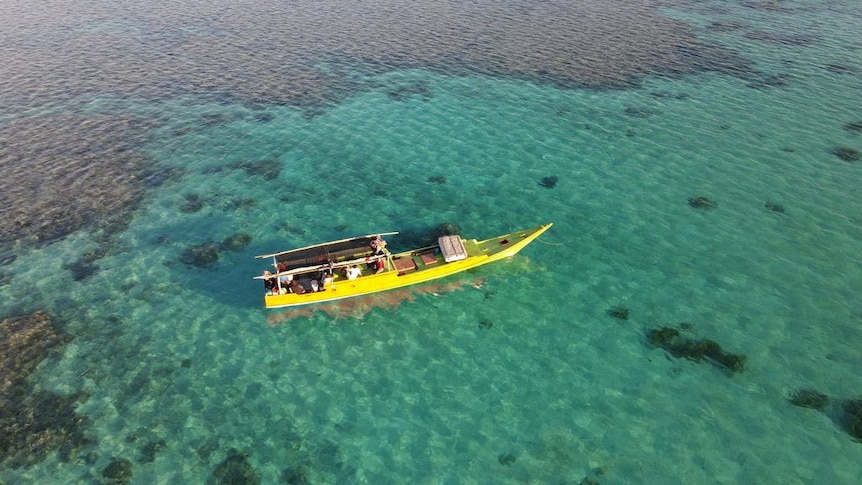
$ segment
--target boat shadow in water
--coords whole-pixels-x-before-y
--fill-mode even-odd
[[[434,295],[472,287],[480,290],[485,283],[485,276],[478,276],[449,282],[431,282],[414,286],[363,296],[348,298],[325,303],[308,305],[271,313],[267,317],[267,325],[274,327],[282,323],[301,318],[309,318],[322,313],[335,319],[348,318],[361,319],[372,310],[379,309],[395,309],[405,302],[415,301],[421,295]]]

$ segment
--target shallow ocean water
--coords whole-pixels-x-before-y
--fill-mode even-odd
[[[242,96],[214,97],[205,84],[168,96],[93,89],[60,101],[3,111],[11,119],[43,111],[158,119],[136,143],[165,179],[149,188],[124,227],[106,242],[100,232],[79,231],[43,247],[16,247],[0,292],[8,313],[45,309],[64,320],[73,339],[38,367],[30,382],[61,395],[88,393],[77,409],[93,442],[64,462],[55,451],[33,466],[0,468],[5,483],[97,482],[113,459],[132,461],[132,483],[181,483],[206,481],[233,449],[243,453],[264,483],[283,483],[298,469],[313,483],[579,483],[586,477],[601,483],[854,483],[862,473],[862,450],[833,415],[790,405],[788,395],[800,388],[815,388],[836,400],[862,397],[859,291],[862,287],[862,204],[858,192],[862,163],[842,161],[830,151],[839,146],[862,150],[862,136],[843,126],[862,121],[862,13],[856,2],[675,2],[656,11],[692,27],[698,37],[741,52],[758,74],[742,78],[715,72],[646,77],[626,89],[595,89],[479,72],[448,72],[415,66],[354,74],[337,101],[306,107],[258,99],[255,88],[242,87]],[[266,267],[254,255],[380,230],[415,234],[448,220],[469,237],[484,238],[550,221],[555,227],[513,259],[434,284],[314,311],[265,311],[255,276]],[[747,357],[745,371],[733,375],[707,362],[677,359],[647,343],[647,330],[686,323],[690,334]],[[252,243],[202,268],[180,262],[189,246],[220,241],[240,231],[252,235]],[[94,274],[76,281],[63,265],[102,249]],[[101,33],[127,34],[128,25],[110,20],[89,26]],[[707,197],[718,205],[714,209],[692,208],[692,197]],[[607,311],[620,305],[630,309],[627,321],[611,317]],[[552,189],[539,184],[549,175],[560,180]],[[65,268],[47,279],[45,268]]]

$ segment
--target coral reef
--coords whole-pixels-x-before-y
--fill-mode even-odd
[[[127,484],[131,480],[133,472],[133,467],[131,462],[125,459],[118,459],[113,461],[102,471],[102,475],[112,484],[119,485]]]
[[[713,209],[717,207],[717,203],[709,198],[701,196],[693,197],[688,199],[688,203],[692,208],[701,209]]]
[[[19,117],[0,123],[0,158],[0,206],[4,207],[4,217],[0,218],[0,247],[20,241],[38,246],[50,243],[76,231],[110,225],[114,219],[121,219],[142,200],[143,190],[150,184],[151,162],[143,152],[136,150],[150,124],[138,118],[106,115],[82,116],[67,114]]]
[[[559,180],[558,176],[548,176],[544,177],[539,181],[539,185],[540,185],[546,188],[554,188],[557,184]]]
[[[398,86],[392,89],[387,93],[390,99],[397,101],[405,101],[415,96],[417,96],[426,101],[432,97],[432,91],[430,90],[428,81],[424,80],[418,80],[402,85]]]
[[[273,179],[277,179],[283,167],[281,163],[275,159],[266,159],[268,160],[254,161],[246,161],[236,162],[229,165],[229,168],[244,170],[248,175],[259,176],[269,180]]]
[[[218,261],[220,253],[220,245],[211,242],[191,246],[185,250],[179,257],[179,261],[185,264],[200,267],[207,267],[212,265]]]
[[[628,320],[629,314],[629,309],[625,307],[619,306],[620,307],[615,307],[608,310],[608,314],[613,317],[622,320]]]
[[[198,212],[203,208],[204,204],[204,199],[197,194],[186,194],[183,196],[184,202],[180,207],[180,211],[186,213],[194,213]]]
[[[502,465],[508,466],[513,464],[517,461],[517,456],[513,453],[509,452],[509,453],[502,454],[498,456],[498,462]]]
[[[248,245],[252,240],[252,236],[246,233],[241,232],[232,235],[224,239],[221,244],[221,248],[226,250],[237,251],[242,249]]]
[[[795,406],[821,410],[825,409],[829,403],[829,397],[813,389],[799,389],[789,396],[788,400]]]
[[[853,399],[851,400],[846,400],[843,402],[841,407],[844,413],[842,418],[842,423],[846,431],[857,441],[862,442],[862,399]]]
[[[838,157],[840,159],[847,162],[854,162],[860,160],[860,152],[856,149],[845,147],[836,147],[831,150],[831,153]]]
[[[669,327],[661,327],[656,329],[652,329],[647,332],[647,338],[651,346],[663,348],[675,358],[685,358],[696,361],[709,360],[727,370],[734,373],[742,372],[745,368],[746,356],[739,354],[731,354],[724,351],[718,343],[708,339],[697,339],[682,337],[679,330]]]
[[[434,183],[437,184],[444,184],[447,182],[447,178],[443,175],[435,175],[437,176],[432,176],[428,178],[428,182]]]
[[[479,328],[485,330],[491,329],[494,325],[495,324],[491,321],[487,319],[483,319],[479,321]]]
[[[765,209],[771,212],[777,213],[779,214],[783,214],[785,213],[785,209],[783,205],[776,203],[770,202],[766,202],[765,205]]]
[[[261,481],[260,476],[249,463],[247,455],[232,448],[226,457],[215,469],[207,481],[207,485],[258,485]]]
[[[51,450],[58,450],[61,461],[68,461],[76,456],[80,447],[91,442],[82,432],[85,418],[75,413],[75,407],[88,397],[83,393],[66,396],[61,396],[48,392],[35,390],[27,381],[27,377],[45,357],[67,341],[68,337],[57,329],[46,313],[38,312],[30,315],[7,318],[0,321],[0,348],[3,352],[0,361],[0,432],[0,459],[6,465],[13,467],[23,466],[41,461]]]
[[[149,441],[141,450],[141,457],[138,463],[144,464],[152,462],[155,460],[155,455],[161,450],[167,446],[165,440]]]

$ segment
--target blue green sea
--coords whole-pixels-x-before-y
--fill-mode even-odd
[[[0,319],[45,314],[63,338],[32,365],[15,392],[2,397],[1,484],[107,483],[514,484],[856,484],[862,475],[862,426],[848,409],[862,396],[862,7],[858,0],[414,1],[409,0],[202,2],[56,0],[47,5],[0,5],[0,217]],[[253,256],[374,232],[402,231],[387,241],[398,250],[442,224],[457,226],[464,238],[483,239],[549,222],[554,227],[512,259],[405,291],[297,310],[265,310],[259,275],[269,264]],[[679,331],[678,341],[707,341],[744,360],[744,369],[727,368],[713,355],[689,359],[651,339],[661,327]],[[3,373],[17,362],[21,348],[2,344]],[[801,390],[829,399],[820,406],[799,405]]]

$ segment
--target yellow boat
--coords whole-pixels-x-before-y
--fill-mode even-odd
[[[438,244],[404,252],[390,253],[381,237],[399,234],[395,232],[375,234],[340,240],[278,253],[255,256],[263,259],[272,258],[273,270],[254,278],[263,280],[265,293],[264,298],[266,308],[280,308],[318,303],[376,293],[441,278],[489,263],[513,256],[551,227],[551,222],[533,228],[479,241],[475,239],[464,239],[457,235],[439,237]]]

